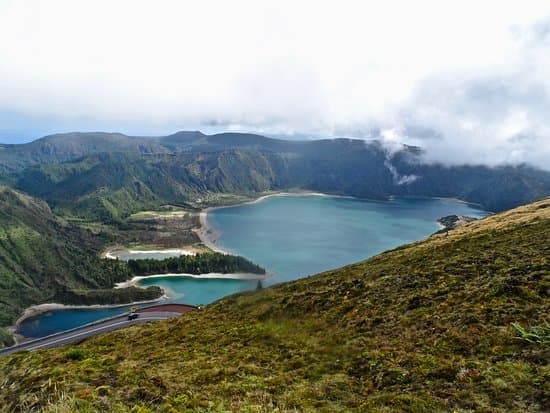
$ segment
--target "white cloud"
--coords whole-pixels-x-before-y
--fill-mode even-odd
[[[450,163],[481,163],[493,165],[507,163],[513,164],[528,162],[550,171],[550,126],[548,120],[550,106],[550,31],[528,46],[524,43],[513,61],[474,71],[449,72],[434,76],[419,84],[415,92],[400,109],[404,115],[401,119],[402,138],[426,147],[428,160]],[[531,38],[532,29],[524,33]]]
[[[396,130],[409,141],[426,145],[430,159],[452,162],[516,162],[529,160],[542,167],[548,163],[549,140],[543,114],[548,112],[549,47],[547,26],[537,21],[550,13],[548,1],[496,2],[389,1],[381,2],[347,1],[208,1],[0,0],[0,110],[59,120],[64,125],[78,125],[83,117],[98,124],[147,125],[149,130],[205,124],[231,125],[262,132],[360,136],[371,136],[374,130]],[[535,142],[541,150],[534,153],[527,148]],[[426,131],[439,138],[426,139]]]

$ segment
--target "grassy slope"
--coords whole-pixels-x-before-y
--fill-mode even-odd
[[[125,411],[136,405],[143,411],[185,411],[189,409],[208,411],[295,411],[438,411],[539,412],[550,404],[548,346],[519,340],[511,322],[541,326],[548,315],[550,279],[550,199],[472,223],[449,233],[379,255],[367,261],[260,292],[229,297],[198,312],[185,314],[178,319],[107,334],[68,348],[19,354],[0,360],[0,406],[7,410],[42,408],[53,411]]]
[[[236,151],[228,151],[221,153],[189,154],[145,156],[119,153],[97,155],[70,163],[37,166],[26,170],[15,185],[24,191],[47,200],[57,212],[106,222],[119,221],[138,211],[157,208],[166,203],[182,204],[193,203],[199,198],[206,202],[211,192],[218,194],[256,193],[279,187],[270,160],[274,156]]]
[[[47,204],[6,187],[0,186],[0,327],[13,323],[25,307],[38,303],[51,301],[84,304],[114,302],[153,298],[159,295],[160,291],[127,291],[111,290],[113,283],[124,280],[130,275],[126,267],[118,263],[97,258],[96,253],[101,243],[101,238],[90,232],[64,222],[53,215]],[[90,290],[95,290],[94,295],[90,297]]]

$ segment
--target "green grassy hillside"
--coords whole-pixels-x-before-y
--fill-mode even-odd
[[[276,162],[273,155],[230,150],[219,153],[215,153],[142,156],[118,153],[97,155],[70,163],[37,166],[26,170],[17,181],[16,186],[51,203],[57,212],[105,222],[117,222],[138,211],[157,208],[161,205],[169,203],[187,205],[202,206],[198,199],[206,199],[209,193],[224,194],[228,193],[255,194],[275,188],[282,188],[273,169]]]
[[[460,227],[447,235],[436,235],[424,241],[392,250],[369,260],[305,279],[256,292],[228,297],[200,311],[185,314],[177,319],[106,334],[71,347],[14,355],[0,360],[0,405],[6,411],[163,411],[255,411],[492,412],[544,412],[550,404],[549,327],[550,255],[550,203],[548,199]]]
[[[91,299],[95,304],[125,302],[159,297],[160,293],[158,289],[145,290],[137,289],[131,291],[111,290],[113,283],[124,280],[131,275],[126,265],[110,260],[102,260],[97,257],[98,250],[105,240],[101,236],[62,221],[53,214],[46,203],[0,185],[0,327],[13,323],[25,307],[44,302],[58,302],[78,304],[90,303]],[[94,289],[93,300],[89,295]]]

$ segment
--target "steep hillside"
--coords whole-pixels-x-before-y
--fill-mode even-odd
[[[195,132],[181,132],[164,138],[147,138],[151,146],[139,149],[130,145],[127,141],[143,142],[144,138],[120,138],[124,145],[116,139],[111,151],[102,139],[93,147],[106,151],[63,162],[37,164],[7,175],[5,179],[17,188],[48,201],[57,212],[110,222],[122,220],[132,213],[145,209],[153,209],[163,204],[172,203],[200,207],[205,205],[211,194],[235,194],[251,196],[267,191],[302,189],[374,199],[385,199],[391,196],[430,196],[455,197],[480,204],[488,210],[497,211],[537,199],[550,194],[550,173],[523,166],[492,168],[481,166],[446,167],[441,165],[423,164],[420,159],[421,151],[417,148],[406,147],[391,155],[380,143],[346,139],[291,142],[247,134],[222,134],[210,136]],[[75,143],[80,149],[84,144],[82,134]]]
[[[549,195],[550,185],[550,173],[538,170],[525,165],[492,167],[468,165],[464,166],[446,167],[442,165],[425,165],[408,161],[399,155],[393,161],[402,175],[419,177],[420,178],[406,185],[401,185],[395,194],[422,194],[429,196],[455,197],[481,204],[487,209],[493,211],[499,211],[509,209]]]
[[[550,199],[545,200],[471,223],[445,234],[390,251],[366,261],[305,279],[257,292],[233,296],[174,320],[110,333],[71,347],[16,355],[0,360],[0,405],[6,411],[130,411],[224,411],[251,411],[498,412],[544,412],[550,404],[549,327],[550,249]]]
[[[127,290],[110,290],[114,283],[126,279],[129,274],[127,268],[114,261],[100,260],[96,255],[102,241],[101,237],[81,228],[65,223],[53,215],[46,203],[22,194],[6,187],[0,186],[0,327],[12,324],[25,308],[33,304],[45,302],[84,303],[91,304],[87,296],[93,290],[95,303],[112,303],[155,298],[160,294],[157,288],[148,291],[139,289]]]
[[[191,153],[184,152],[173,155],[154,155],[142,157],[129,154],[101,154],[71,163],[40,166],[28,169],[17,181],[16,186],[35,196],[45,199],[59,211],[105,221],[118,220],[140,210],[152,209],[166,203],[201,205],[196,201],[209,192],[222,193],[245,193],[254,194],[273,189],[284,188],[280,176],[284,173],[278,165],[278,158],[274,155],[245,150],[227,150],[222,152]]]

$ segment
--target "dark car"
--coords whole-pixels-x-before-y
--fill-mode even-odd
[[[133,320],[137,318],[138,318],[139,314],[134,312],[128,314],[128,320]]]

